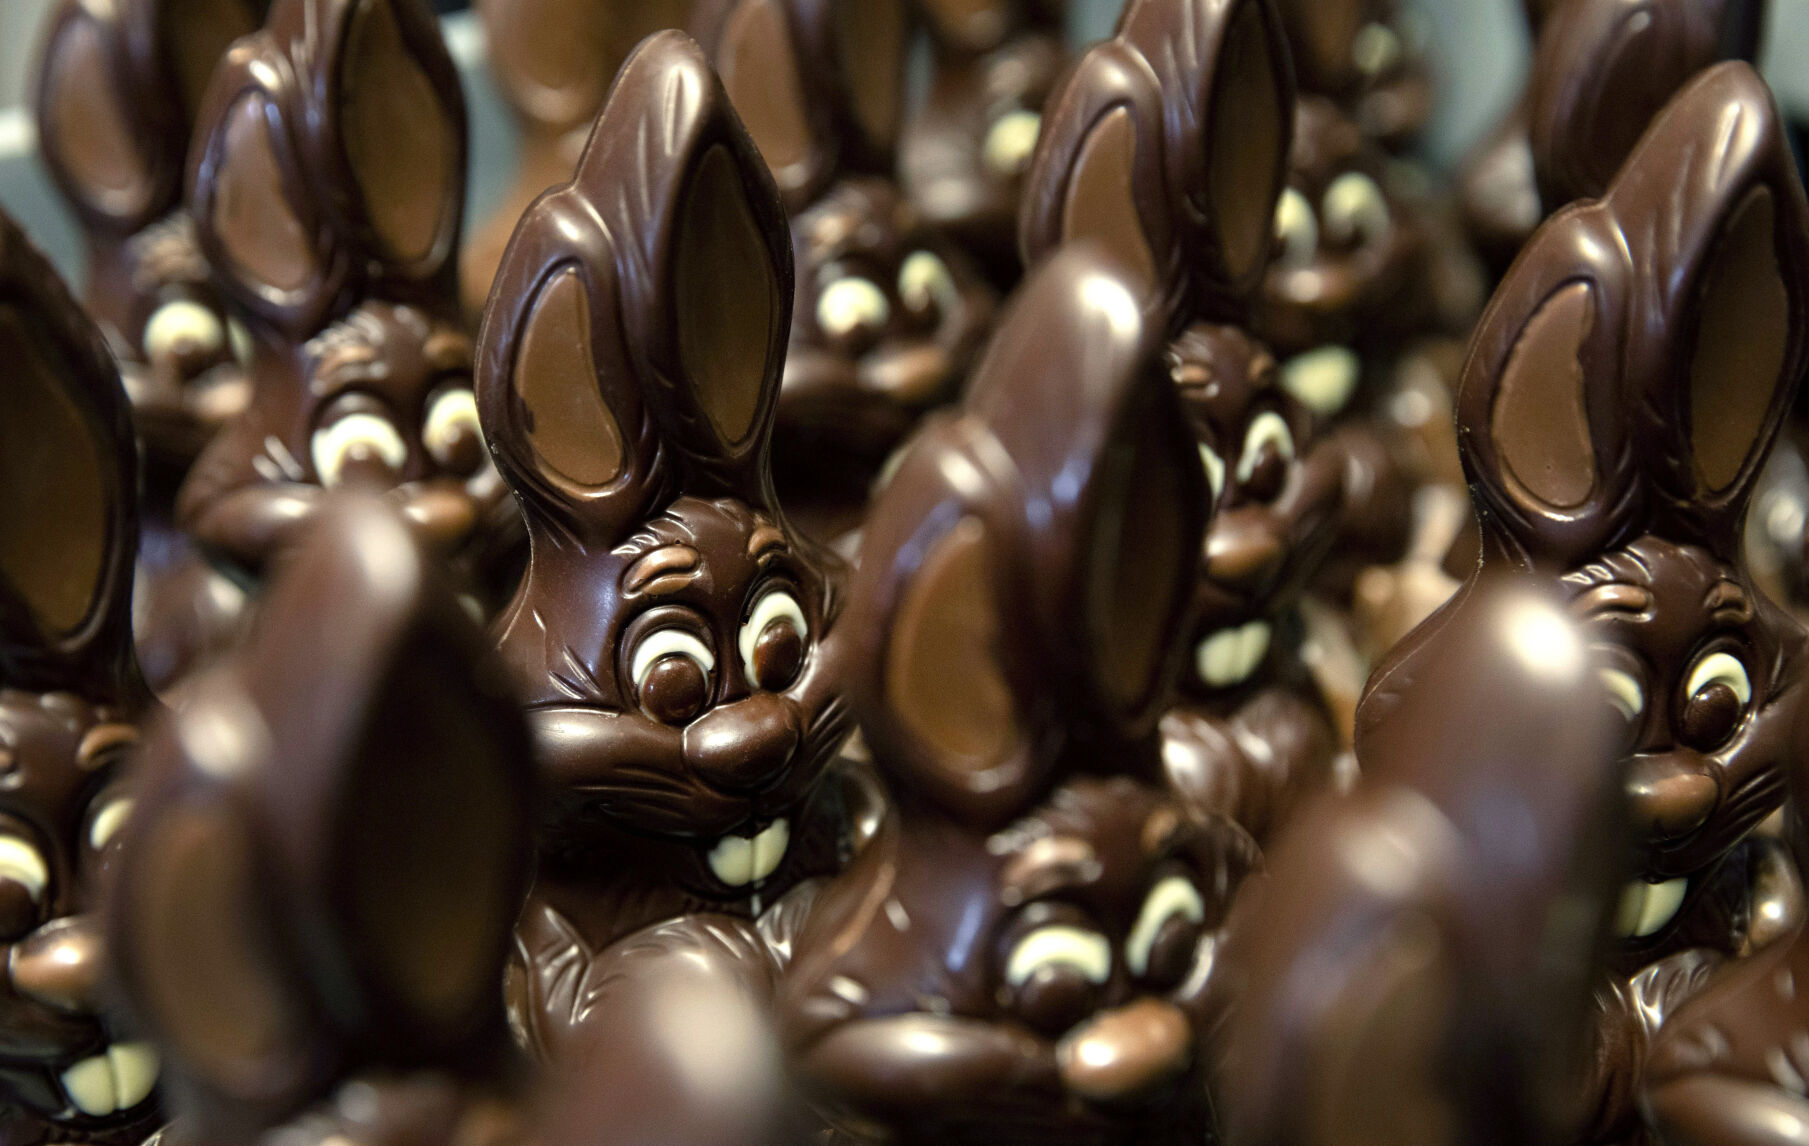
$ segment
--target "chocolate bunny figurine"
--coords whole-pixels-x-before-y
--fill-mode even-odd
[[[1678,94],[1643,136],[1603,198],[1563,210],[1538,231],[1499,289],[1472,346],[1458,398],[1459,443],[1481,520],[1482,561],[1465,588],[1378,667],[1359,713],[1358,744],[1428,672],[1422,650],[1464,607],[1474,580],[1500,568],[1531,568],[1560,583],[1587,634],[1612,657],[1607,678],[1628,718],[1620,775],[1629,803],[1639,865],[1617,924],[1621,940],[1599,997],[1603,1012],[1595,1082],[1602,1097],[1595,1138],[1612,1141],[1628,1132],[1632,1088],[1656,1017],[1699,981],[1702,962],[1739,954],[1750,945],[1752,882],[1766,842],[1745,837],[1784,800],[1784,767],[1799,751],[1805,631],[1755,587],[1741,556],[1742,520],[1805,363],[1809,215],[1770,92],[1748,65],[1728,62],[1704,72]]]
[[[952,399],[990,325],[994,297],[982,278],[954,246],[929,226],[892,178],[902,117],[909,24],[905,0],[818,3],[811,0],[707,0],[698,4],[692,26],[778,184],[789,214],[797,270],[795,302],[774,440],[774,476],[787,509],[809,535],[832,541],[858,525],[872,483],[886,459],[927,409]]]
[[[1164,720],[1165,752],[1175,779],[1197,807],[1227,813],[1261,839],[1299,793],[1327,780],[1339,741],[1328,710],[1301,662],[1294,610],[1302,586],[1324,556],[1343,497],[1344,455],[1319,437],[1316,418],[1281,386],[1274,357],[1247,329],[1250,308],[1269,261],[1269,224],[1282,183],[1294,102],[1287,47],[1269,0],[1138,0],[1124,14],[1117,37],[1089,51],[1051,98],[1030,179],[1022,230],[1028,260],[1077,235],[1103,240],[1122,265],[1152,276],[1156,323],[1181,332],[1165,353],[1210,489],[1212,507],[1194,590],[1196,609],[1181,705]],[[1241,747],[1260,740],[1265,753]]]
[[[899,180],[916,212],[930,227],[954,240],[977,261],[997,288],[1008,290],[1023,271],[1016,247],[1016,221],[1026,173],[1040,128],[1041,109],[1059,73],[1069,62],[1063,39],[1067,4],[1048,0],[919,0],[918,6],[935,44],[935,71],[923,103],[908,119],[899,143]]]
[[[855,644],[850,693],[897,810],[849,869],[822,892],[797,945],[780,1004],[781,1029],[799,1081],[846,1130],[891,1141],[1199,1141],[1210,1123],[1199,1076],[1202,999],[1211,964],[1212,933],[1255,851],[1247,836],[1223,817],[1190,817],[1164,783],[1154,733],[1184,651],[1168,636],[1186,623],[1207,499],[1205,476],[1163,364],[1163,328],[1139,314],[1143,287],[1094,244],[1066,248],[1031,271],[979,365],[963,406],[925,424],[874,506],[844,627]]]
[[[767,468],[792,298],[791,246],[777,189],[699,47],[681,32],[647,39],[624,65],[572,180],[535,203],[508,248],[480,337],[478,400],[488,444],[526,514],[532,553],[519,594],[496,624],[502,655],[540,745],[551,793],[536,891],[521,924],[520,1016],[537,1051],[562,1043],[585,1009],[570,998],[590,961],[612,942],[645,926],[697,911],[755,918],[802,880],[840,867],[847,844],[840,785],[829,766],[849,728],[841,681],[842,564],[795,533],[779,510]]]
[[[135,1146],[159,1126],[156,1057],[102,1011],[96,991],[103,959],[95,916],[97,882],[118,860],[115,836],[133,807],[122,768],[149,698],[134,661],[131,627],[133,561],[138,539],[138,454],[128,400],[103,336],[10,219],[0,216],[0,411],[0,481],[9,507],[0,513],[0,959],[0,1136],[11,1146],[66,1141]]]
[[[1360,750],[1363,775],[1350,795],[1324,794],[1295,820],[1268,854],[1265,877],[1237,902],[1220,952],[1216,992],[1228,1005],[1216,1078],[1229,1144],[1332,1146],[1379,1142],[1509,1144],[1574,1142],[1577,1078],[1585,1072],[1590,991],[1600,973],[1600,953],[1626,865],[1625,810],[1612,765],[1624,723],[1600,675],[1609,661],[1594,654],[1556,586],[1538,575],[1508,571],[1481,578],[1425,648],[1425,670]]]
[[[481,0],[476,6],[485,30],[489,70],[516,123],[519,152],[515,177],[487,220],[467,242],[461,258],[461,280],[466,314],[480,315],[502,256],[522,213],[540,193],[569,179],[592,125],[621,62],[641,39],[658,29],[684,27],[693,0]]]
[[[481,583],[509,550],[516,514],[483,449],[471,385],[471,342],[459,327],[455,258],[463,200],[466,136],[458,78],[431,13],[421,0],[276,0],[263,31],[236,44],[207,89],[190,177],[190,205],[202,251],[252,333],[253,403],[215,439],[191,472],[178,500],[178,521],[210,549],[254,571],[286,543],[332,486],[354,484],[389,490],[424,536],[471,559]]]
[[[1278,0],[1302,90],[1333,99],[1346,109],[1363,134],[1395,154],[1409,150],[1431,117],[1434,100],[1431,70],[1423,48],[1423,19],[1405,11],[1401,0]]]

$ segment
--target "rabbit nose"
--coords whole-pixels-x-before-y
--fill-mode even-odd
[[[1213,582],[1233,591],[1246,595],[1259,595],[1268,589],[1282,564],[1285,554],[1280,536],[1261,521],[1262,511],[1243,511],[1226,514],[1213,524],[1206,543],[1207,576]]]
[[[1067,1090],[1093,1101],[1112,1102],[1155,1096],[1191,1062],[1192,1030],[1184,1014],[1170,1002],[1145,997],[1126,1006],[1101,1013],[1070,1032],[1060,1043],[1057,1053],[1061,1077]]]
[[[101,940],[97,929],[86,915],[55,919],[43,925],[15,946],[10,954],[8,968],[14,989],[21,995],[62,1011],[89,1012],[94,1009],[95,989],[103,961]]]
[[[705,781],[724,790],[749,793],[773,787],[789,768],[801,738],[794,706],[783,697],[759,691],[739,701],[717,707],[686,726],[683,737],[684,757],[688,766]]]
[[[1668,840],[1688,834],[1707,821],[1718,803],[1719,787],[1713,777],[1703,771],[1700,762],[1684,759],[1675,754],[1637,756],[1629,766],[1625,782],[1633,828],[1641,839]]]
[[[401,488],[403,515],[430,546],[442,552],[454,550],[475,530],[477,514],[475,503],[460,483],[447,479],[413,483]]]

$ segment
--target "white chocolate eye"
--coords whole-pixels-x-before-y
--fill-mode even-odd
[[[951,275],[944,261],[931,252],[919,250],[909,255],[901,265],[898,281],[899,298],[910,311],[921,313],[928,311],[932,304],[945,313],[958,307],[959,297]]]
[[[1379,76],[1394,67],[1402,57],[1404,50],[1400,37],[1391,27],[1382,23],[1369,23],[1362,28],[1352,42],[1352,60],[1360,72],[1369,77]]]
[[[1328,345],[1304,352],[1288,360],[1282,368],[1282,387],[1322,417],[1339,412],[1350,399],[1361,377],[1361,361],[1354,351],[1342,346]]]
[[[331,488],[338,483],[348,462],[359,454],[374,456],[391,470],[400,473],[407,461],[407,449],[397,429],[387,418],[373,412],[356,412],[341,418],[315,432],[311,441],[310,450],[315,469],[323,485]]]
[[[808,636],[808,626],[800,605],[791,594],[775,590],[763,596],[756,605],[750,618],[742,627],[738,636],[738,648],[746,677],[750,682],[759,679],[755,663],[755,653],[758,640],[770,625],[789,623],[802,643]]]
[[[1209,445],[1199,444],[1199,450],[1214,502],[1220,497],[1224,488],[1226,467],[1222,459]]]
[[[1731,689],[1743,707],[1751,701],[1752,691],[1750,681],[1746,670],[1739,660],[1726,652],[1714,652],[1702,658],[1691,671],[1685,691],[1686,697],[1693,697],[1709,686],[1717,683],[1724,684]]]
[[[1298,269],[1311,263],[1317,254],[1319,235],[1318,222],[1311,204],[1300,192],[1292,188],[1286,188],[1277,203],[1274,222],[1274,233],[1283,246],[1275,264],[1286,269]]]
[[[1335,180],[1325,193],[1322,205],[1323,222],[1326,233],[1336,242],[1367,244],[1378,241],[1386,236],[1391,224],[1389,209],[1379,186],[1369,176],[1359,172],[1348,172]]]
[[[198,355],[210,355],[219,351],[227,336],[219,317],[208,308],[190,300],[174,300],[158,307],[145,326],[143,349],[147,359],[154,362],[172,354],[185,343]]]
[[[1238,480],[1245,483],[1253,476],[1264,446],[1272,445],[1285,462],[1292,463],[1296,454],[1290,429],[1280,415],[1273,411],[1264,411],[1253,420],[1248,430],[1238,468]]]
[[[33,846],[17,836],[0,835],[0,878],[10,879],[25,887],[34,903],[41,902],[48,879],[48,868],[40,852]]]
[[[1151,951],[1162,928],[1171,918],[1182,917],[1195,924],[1204,920],[1204,903],[1199,893],[1190,882],[1179,876],[1168,876],[1156,884],[1145,901],[1126,943],[1126,965],[1134,975],[1142,976],[1147,970]]]
[[[1041,115],[1034,111],[1019,109],[1001,116],[992,123],[982,144],[982,159],[988,170],[1000,177],[1011,177],[1022,173],[1029,164],[1040,132]]]
[[[234,357],[241,366],[249,367],[253,356],[253,345],[249,331],[236,319],[228,318],[227,329],[230,346]]]
[[[1012,950],[1007,963],[1005,978],[1010,987],[1020,987],[1040,971],[1053,966],[1068,966],[1092,984],[1102,984],[1109,977],[1111,965],[1111,948],[1105,937],[1095,932],[1068,925],[1051,925],[1036,929],[1020,940]]]
[[[473,391],[460,387],[443,392],[437,397],[430,408],[423,428],[423,443],[435,459],[444,463],[464,435],[482,436]]]
[[[89,843],[91,848],[97,851],[103,849],[125,823],[134,805],[134,801],[129,797],[120,796],[109,800],[91,819],[89,831]]]
[[[630,664],[630,676],[637,690],[643,686],[652,667],[663,658],[676,655],[689,659],[697,665],[707,679],[715,666],[714,654],[702,641],[692,634],[681,629],[665,628],[648,634],[637,647]]]
[[[1608,691],[1610,700],[1630,724],[1638,719],[1644,710],[1643,690],[1638,680],[1624,670],[1613,668],[1600,669],[1600,677]]]
[[[890,305],[881,289],[868,279],[851,276],[839,279],[823,291],[818,301],[817,318],[819,326],[826,335],[837,338],[845,337],[859,330],[877,331],[885,326],[890,317]]]

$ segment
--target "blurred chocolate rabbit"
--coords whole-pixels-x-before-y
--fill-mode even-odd
[[[1277,0],[1297,68],[1301,90],[1332,99],[1345,109],[1364,135],[1395,154],[1410,150],[1431,117],[1434,99],[1431,69],[1425,52],[1423,18],[1398,0]]]
[[[0,1128],[10,1146],[65,1142],[136,1146],[161,1124],[156,1054],[101,1008],[102,949],[96,912],[99,881],[118,864],[117,834],[133,808],[124,763],[150,702],[134,658],[131,627],[133,564],[139,529],[139,461],[128,399],[103,336],[10,219],[0,216],[0,404],[0,483],[7,505],[0,513],[0,966]]]

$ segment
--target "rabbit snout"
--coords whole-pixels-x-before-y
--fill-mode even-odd
[[[801,721],[796,704],[781,695],[759,691],[743,699],[715,707],[684,728],[683,753],[686,766],[713,786],[735,793],[758,793],[778,786],[790,771],[802,740]]]
[[[1073,1093],[1104,1104],[1153,1100],[1166,1095],[1192,1061],[1193,1032],[1185,1014],[1170,1002],[1144,997],[1128,1005],[1099,1013],[1069,1033],[1058,1047],[1057,1054],[1063,1085]]]
[[[1212,525],[1206,537],[1205,550],[1206,575],[1210,580],[1241,597],[1256,598],[1268,594],[1286,561],[1290,549],[1280,524],[1266,507],[1250,507],[1222,514]]]
[[[1625,784],[1632,826],[1638,838],[1659,841],[1673,840],[1689,834],[1709,820],[1720,800],[1719,786],[1706,759],[1691,750],[1635,757],[1629,764]]]

